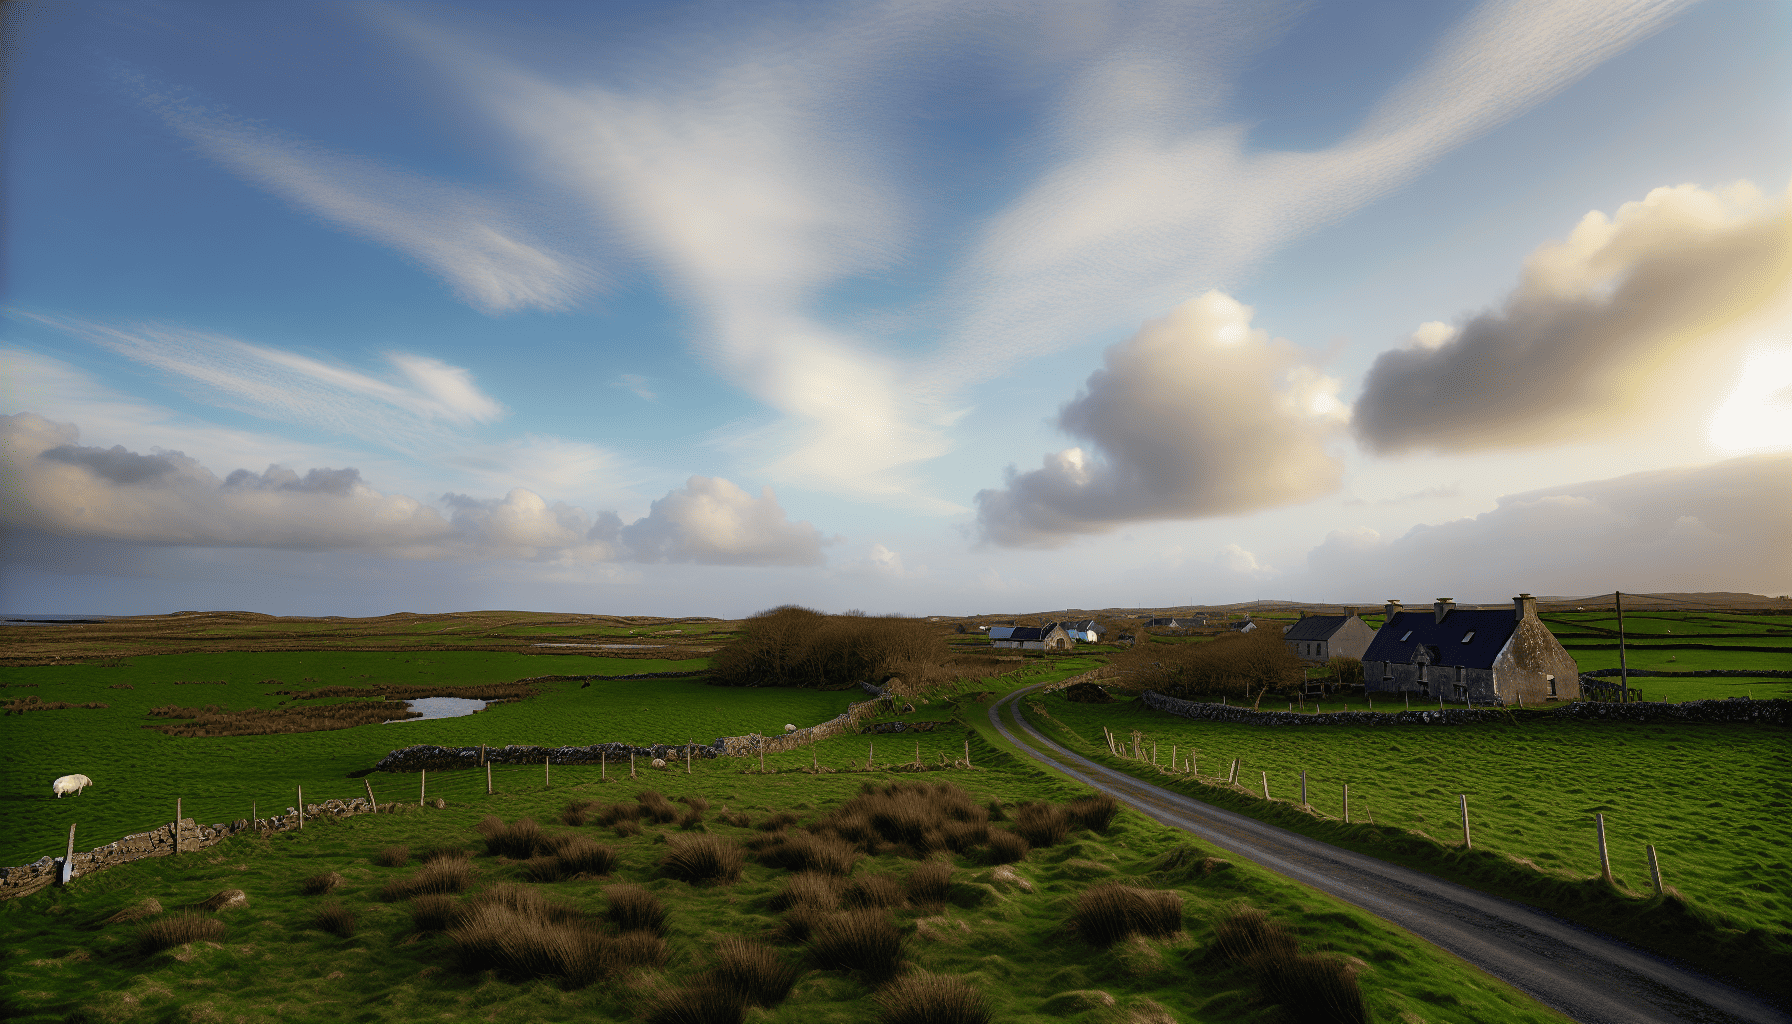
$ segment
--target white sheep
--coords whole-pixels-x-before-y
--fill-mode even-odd
[[[658,769],[662,769],[666,767],[667,763],[663,758],[654,758],[651,762],[651,767]]]
[[[784,730],[786,734],[794,733],[797,729],[796,725],[787,723],[784,727]]]
[[[74,774],[61,777],[55,780],[52,785],[53,790],[58,798],[68,793],[72,793],[78,796],[84,787],[94,785],[93,781],[83,774]]]

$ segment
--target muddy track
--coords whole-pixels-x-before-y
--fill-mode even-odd
[[[1093,762],[1043,736],[1017,713],[1015,701],[1034,687],[1008,695],[987,709],[992,726],[1026,755],[1115,798],[1161,822],[1359,908],[1436,945],[1583,1024],[1636,1024],[1666,1022],[1792,1024],[1792,1018],[1759,998],[1611,938],[1581,928],[1539,911],[1300,835],[1178,794]]]

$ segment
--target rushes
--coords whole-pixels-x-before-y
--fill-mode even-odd
[[[354,913],[333,900],[319,907],[314,916],[315,927],[342,938],[350,938],[355,934],[356,920]]]
[[[323,895],[335,889],[346,881],[343,876],[332,871],[308,876],[301,880],[300,887],[303,894],[310,896]]]
[[[988,837],[988,858],[991,864],[1001,864],[1016,863],[1025,859],[1029,850],[1029,845],[1026,839],[1014,832],[1000,829],[990,830]]]
[[[837,909],[840,901],[840,883],[834,876],[818,872],[804,871],[789,876],[781,890],[771,898],[771,909],[781,911],[799,907],[807,907],[823,911]]]
[[[975,988],[962,979],[922,972],[895,981],[877,994],[880,1024],[990,1024],[992,1014],[985,999]]]
[[[945,902],[954,868],[948,863],[934,861],[924,863],[916,867],[907,880],[906,890],[908,900],[918,906],[938,905]]]
[[[381,898],[389,903],[428,894],[451,894],[465,891],[471,883],[474,873],[471,864],[464,860],[441,860],[426,864],[410,877],[391,880],[381,889]]]
[[[1291,1018],[1323,1024],[1368,1024],[1367,1003],[1350,964],[1339,957],[1322,954],[1300,955],[1298,938],[1281,925],[1271,922],[1261,910],[1242,908],[1220,921],[1215,928],[1215,946],[1223,958],[1238,964],[1251,973],[1270,1001],[1281,1004]]]
[[[448,931],[462,969],[472,973],[490,969],[515,978],[557,978],[569,989],[583,988],[602,978],[618,960],[612,942],[576,914],[557,913],[538,897],[534,899],[494,899],[469,906],[462,921]]]
[[[784,1001],[802,971],[800,966],[786,960],[770,947],[731,935],[717,942],[715,964],[708,976],[708,982],[715,987],[739,995],[750,1004],[770,1008]]]
[[[671,823],[679,818],[680,812],[663,794],[653,790],[644,790],[637,794],[641,814],[657,824]]]
[[[576,827],[584,826],[590,813],[590,809],[596,805],[596,801],[581,799],[568,802],[561,812],[560,819],[563,824]]]
[[[769,815],[759,823],[757,827],[760,831],[771,832],[780,832],[797,823],[798,816],[788,811],[779,811]]]
[[[875,985],[892,979],[900,971],[907,938],[884,910],[849,910],[827,915],[814,921],[809,938],[810,954],[822,968],[858,971]]]
[[[1173,891],[1144,890],[1117,882],[1109,882],[1090,887],[1077,900],[1073,914],[1073,920],[1079,935],[1092,944],[1107,946],[1136,934],[1157,937],[1172,935],[1181,930],[1181,897]]]
[[[410,860],[411,854],[409,847],[404,845],[394,845],[383,848],[374,855],[373,860],[376,865],[387,867],[397,867],[402,866]]]
[[[758,855],[760,862],[775,868],[799,872],[808,871],[840,876],[849,875],[862,854],[850,843],[837,838],[808,834],[802,834],[773,844],[761,850]]]
[[[731,884],[739,880],[745,863],[745,852],[731,840],[705,834],[687,837],[672,837],[668,839],[669,851],[660,861],[660,867],[667,875],[694,884],[713,882]]]
[[[410,909],[414,928],[420,932],[435,931],[444,931],[460,923],[462,904],[451,896],[444,894],[424,894],[412,899]]]
[[[1062,842],[1068,834],[1070,822],[1069,816],[1064,808],[1047,803],[1027,802],[1014,808],[1012,830],[1026,840],[1029,846],[1035,848],[1047,848]]]
[[[487,816],[474,828],[484,838],[488,854],[495,856],[506,856],[516,859],[526,859],[534,855],[543,838],[539,826],[530,818],[522,818],[507,827],[497,816]]]
[[[147,955],[196,941],[217,941],[227,932],[224,923],[214,918],[194,913],[174,913],[150,922],[139,930],[137,940],[139,953]]]
[[[899,906],[904,902],[904,886],[895,878],[886,874],[859,876],[849,882],[842,892],[843,900],[849,907],[875,909]]]
[[[626,883],[608,887],[605,891],[607,905],[606,917],[620,933],[645,932],[662,936],[666,930],[667,908],[658,897],[640,885]]]
[[[557,837],[551,845],[555,852],[527,860],[523,866],[524,875],[532,882],[553,882],[582,875],[599,876],[611,874],[618,860],[617,851],[612,847],[599,844],[584,836]]]
[[[1076,826],[1098,833],[1105,833],[1117,812],[1118,804],[1114,798],[1105,794],[1097,794],[1075,800],[1065,807],[1066,813]]]

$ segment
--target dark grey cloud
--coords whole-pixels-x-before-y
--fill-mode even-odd
[[[1465,452],[1561,443],[1632,430],[1638,416],[1715,400],[1708,390],[1740,359],[1741,338],[1713,345],[1725,327],[1761,311],[1792,282],[1792,223],[1784,204],[1726,199],[1689,185],[1655,190],[1642,202],[1627,204],[1610,220],[1596,212],[1583,219],[1566,241],[1542,246],[1528,259],[1521,283],[1499,308],[1473,315],[1452,334],[1429,324],[1410,347],[1383,352],[1371,367],[1353,411],[1354,432],[1365,447],[1382,455],[1414,450]]]
[[[1189,302],[1103,353],[1104,366],[1090,376],[1083,391],[1061,409],[1056,425],[1088,444],[1047,455],[1041,468],[1023,473],[1009,469],[1005,487],[981,491],[976,498],[982,538],[999,545],[1054,547],[1082,534],[1107,532],[1122,523],[1226,515],[1306,501],[1336,489],[1341,476],[1341,464],[1325,450],[1325,443],[1342,425],[1345,409],[1334,399],[1338,384],[1304,362],[1297,348],[1250,327],[1251,309],[1216,291]]]
[[[175,464],[170,458],[159,455],[143,455],[126,450],[123,446],[115,446],[110,449],[72,445],[61,445],[41,452],[39,458],[83,467],[95,474],[117,484],[140,484],[153,481],[175,471]],[[185,458],[177,451],[173,456]]]

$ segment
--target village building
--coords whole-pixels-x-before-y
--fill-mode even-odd
[[[1025,650],[1068,650],[1074,647],[1075,642],[1062,627],[1054,625],[1050,627],[1007,627],[1009,634],[997,640],[994,635],[996,631],[992,629],[992,647],[1003,648],[1017,648]]]
[[[1103,626],[1094,620],[1083,620],[1075,622],[1060,623],[1072,640],[1082,642],[1098,642],[1104,630]]]
[[[1246,633],[1254,631],[1257,627],[1253,620],[1247,615],[1243,621],[1227,623],[1227,628],[1242,633]]]
[[[1204,627],[1206,623],[1205,617],[1197,616],[1181,616],[1179,617],[1158,617],[1152,618],[1145,624],[1149,627],[1178,629],[1197,628]]]
[[[1306,616],[1286,628],[1283,641],[1291,653],[1305,660],[1325,662],[1333,657],[1363,658],[1376,634],[1351,608],[1342,616]]]
[[[1579,699],[1579,667],[1536,614],[1536,598],[1522,593],[1509,609],[1456,609],[1452,598],[1438,598],[1430,611],[1405,611],[1398,600],[1387,603],[1385,621],[1362,657],[1365,683],[1370,692],[1420,694],[1430,699],[1498,703],[1540,703],[1552,699]]]

